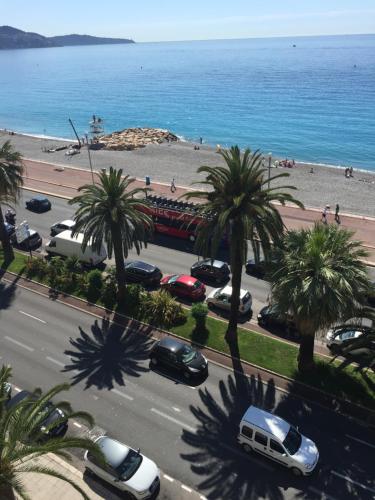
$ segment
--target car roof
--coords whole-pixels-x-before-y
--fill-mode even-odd
[[[176,278],[176,282],[182,283],[190,286],[194,285],[198,280],[195,278],[189,275],[179,275],[177,279]]]
[[[111,467],[116,468],[122,463],[128,454],[130,449],[122,443],[106,436],[101,436],[96,442],[102,452],[104,456],[106,461]]]
[[[222,267],[228,265],[224,262],[219,260],[212,260],[209,258],[197,262],[193,265],[209,265],[213,267],[221,269]]]
[[[172,337],[165,337],[159,341],[158,345],[170,351],[174,352],[178,352],[185,344],[178,340]]]
[[[219,290],[224,294],[230,296],[232,295],[232,287],[228,285],[220,289],[217,290]],[[240,299],[242,299],[247,293],[251,293],[247,291],[249,290],[241,289],[240,290]]]
[[[39,233],[36,232],[38,231],[32,230],[34,229],[29,229],[29,237],[31,237]]]
[[[264,410],[262,410],[252,405],[248,409],[244,415],[242,421],[253,424],[268,433],[274,436],[282,442],[284,440],[290,429],[290,424],[281,418]]]
[[[124,265],[127,267],[129,267],[133,268],[138,269],[149,272],[152,272],[156,270],[156,266],[153,265],[142,261],[130,261]]]
[[[42,195],[37,195],[32,198],[33,200],[44,201],[49,201],[47,197]]]
[[[74,224],[75,226],[75,222],[73,220],[69,219],[65,220],[64,220],[60,222],[55,223],[54,225],[65,225],[69,227],[73,226]]]

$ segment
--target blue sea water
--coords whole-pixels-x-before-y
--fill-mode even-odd
[[[190,141],[202,138],[207,143],[228,146],[234,144],[304,161],[354,166],[375,171],[375,35],[311,37],[151,43],[0,51],[0,127],[27,133],[74,138],[67,119],[72,118],[80,135],[86,133],[92,113],[104,118],[106,132],[137,126],[167,128]]]

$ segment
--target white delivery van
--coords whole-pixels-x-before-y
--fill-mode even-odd
[[[313,441],[299,433],[299,431],[281,418],[275,415],[251,405],[242,418],[240,425],[240,431],[238,435],[238,441],[246,452],[255,451],[289,468],[296,475],[310,475],[313,471],[318,463],[319,455],[318,449]]]
[[[90,241],[83,253],[82,244],[84,235],[83,233],[79,233],[73,237],[72,236],[71,230],[66,230],[51,238],[46,244],[45,247],[46,252],[50,255],[57,255],[67,257],[76,256],[80,262],[94,266],[95,266],[103,262],[107,257],[107,252],[103,244],[99,254],[93,251]]]

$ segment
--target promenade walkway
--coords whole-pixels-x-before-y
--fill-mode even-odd
[[[24,160],[26,168],[24,183],[25,188],[41,193],[62,197],[71,198],[77,194],[77,187],[92,182],[92,173],[88,170],[62,165],[55,165],[50,163],[32,160]],[[364,246],[369,253],[368,264],[375,266],[375,218],[348,214],[341,214],[341,226],[354,231],[356,239],[362,241]],[[287,228],[294,229],[313,226],[314,222],[321,219],[321,211],[309,207],[304,210],[294,207],[281,205],[279,209]],[[170,190],[170,184],[152,182],[151,187],[154,193],[172,198],[178,198],[191,188],[183,186],[176,186],[177,190],[172,194]],[[133,187],[145,187],[145,179],[136,179]],[[328,212],[327,220],[334,223],[334,212]],[[93,172],[94,181],[97,177],[97,173]]]

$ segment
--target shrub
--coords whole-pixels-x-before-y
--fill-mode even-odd
[[[147,320],[153,325],[165,328],[184,323],[187,317],[185,312],[181,305],[177,303],[169,293],[165,290],[159,290],[155,292],[148,294],[144,302],[144,309]]]
[[[196,325],[196,329],[199,331],[204,331],[206,328],[206,320],[208,313],[208,308],[207,304],[203,303],[196,303],[192,305],[191,312],[192,317],[195,319]]]
[[[87,273],[87,299],[92,302],[96,302],[99,299],[103,285],[103,280],[101,271],[97,269],[93,269]]]
[[[116,303],[117,299],[117,284],[116,279],[114,274],[110,271],[106,277],[103,286],[101,296],[101,300],[104,305],[107,309],[113,309]]]
[[[34,258],[29,258],[26,263],[26,275],[29,277],[41,277],[45,276],[46,272],[47,272],[48,264],[44,259],[37,257],[32,257]]]
[[[74,256],[71,256],[65,259],[64,267],[67,273],[71,273],[76,274],[82,272],[82,267],[78,257]]]
[[[129,315],[139,320],[142,316],[142,309],[141,305],[144,292],[143,288],[137,284],[126,285],[124,300],[122,310]]]

